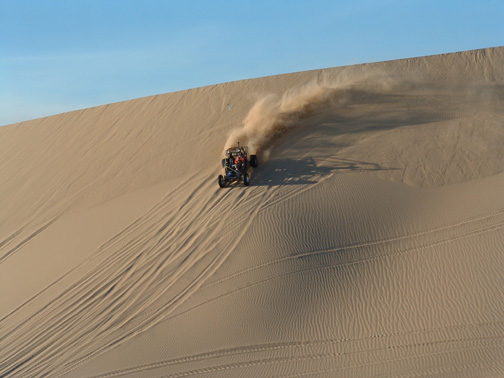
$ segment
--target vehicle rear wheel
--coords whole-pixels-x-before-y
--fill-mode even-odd
[[[258,162],[257,155],[251,155],[250,158],[250,165],[254,168],[256,168],[258,166]]]
[[[225,180],[223,176],[221,175],[219,175],[218,178],[218,183],[220,188],[224,188],[225,186]]]
[[[248,174],[249,173],[244,173],[243,178],[243,182],[245,186],[249,186],[250,182],[250,178]]]

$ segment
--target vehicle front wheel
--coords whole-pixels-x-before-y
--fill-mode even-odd
[[[221,175],[219,175],[218,178],[218,183],[220,188],[224,188],[225,186],[225,180],[223,176]]]
[[[250,178],[248,174],[249,173],[244,173],[243,178],[243,182],[245,186],[249,186],[250,182]]]

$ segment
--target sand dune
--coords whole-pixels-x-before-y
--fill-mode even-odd
[[[477,377],[504,376],[504,87],[504,47],[297,73],[228,83],[96,107],[0,127],[0,376],[131,377],[298,377],[309,376],[332,377]],[[252,185],[218,189],[217,181],[223,149],[238,140],[259,154],[260,166],[251,173]]]

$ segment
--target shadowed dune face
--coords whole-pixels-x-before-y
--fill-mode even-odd
[[[503,273],[504,227],[504,47],[438,56],[291,74],[231,83],[92,108],[0,128],[0,366],[0,376],[133,377],[340,376],[344,377],[409,376],[478,377],[504,375]],[[223,142],[234,143],[236,139],[259,152],[260,163],[248,188],[240,184],[221,190],[217,185]]]

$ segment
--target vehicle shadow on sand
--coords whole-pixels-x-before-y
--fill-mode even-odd
[[[316,184],[321,177],[340,172],[359,172],[388,170],[397,170],[401,168],[387,167],[383,167],[375,163],[345,159],[331,159],[330,165],[317,165],[316,161],[312,158],[299,159],[301,160],[287,159],[277,159],[269,161],[254,171],[251,175],[251,186],[272,186],[303,185]]]

